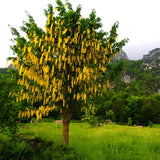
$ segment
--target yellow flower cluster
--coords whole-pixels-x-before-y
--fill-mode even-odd
[[[46,106],[48,107],[40,106],[38,110],[30,109],[26,108],[26,110],[24,111],[19,111],[18,117],[20,118],[27,117],[28,117],[28,118],[33,116],[36,115],[37,119],[42,119],[43,116],[48,116],[50,111],[52,112],[55,108],[55,105],[51,106],[53,107],[50,107]]]
[[[36,115],[37,118],[42,118],[43,115],[48,115],[49,111],[53,110],[56,107],[43,107],[48,105],[50,106],[56,102],[61,101],[63,102],[63,107],[69,107],[68,100],[68,96],[66,99],[66,95],[73,95],[73,99],[82,100],[86,103],[88,93],[93,95],[100,94],[100,88],[105,86],[105,88],[109,87],[109,83],[107,80],[107,84],[103,86],[96,80],[101,76],[100,71],[105,72],[106,70],[105,64],[111,60],[107,56],[108,49],[113,53],[112,46],[109,39],[106,43],[107,44],[105,48],[101,46],[101,41],[94,38],[96,34],[94,28],[90,29],[87,29],[87,32],[82,31],[80,26],[81,18],[80,16],[76,28],[69,27],[67,28],[65,27],[63,19],[59,18],[55,23],[54,14],[48,16],[47,24],[45,28],[45,35],[39,35],[35,32],[31,33],[28,33],[28,43],[25,44],[23,48],[18,48],[22,52],[23,58],[23,63],[20,63],[20,58],[18,57],[13,63],[13,68],[15,64],[18,70],[19,68],[19,74],[22,78],[19,79],[18,84],[25,86],[25,91],[22,89],[18,94],[23,95],[17,100],[31,99],[33,103],[43,99],[43,105],[37,110],[32,110],[20,111],[19,117],[31,116]],[[77,92],[76,89],[77,86],[84,89],[83,93]],[[90,64],[94,64],[94,67],[90,67]],[[25,67],[28,65],[30,67]],[[17,46],[19,45],[17,42]]]

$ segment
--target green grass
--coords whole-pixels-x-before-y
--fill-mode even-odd
[[[115,125],[105,125],[102,127],[89,128],[91,127],[86,123],[70,123],[70,130],[69,147],[74,148],[81,156],[82,160],[160,160],[160,126],[155,124],[153,128],[145,127],[141,128],[125,126]],[[42,123],[23,124],[23,128],[19,130],[23,133],[32,137],[37,136],[35,137],[40,137],[43,139],[50,140],[59,145],[61,144],[62,138],[62,124],[54,124],[54,122],[44,122]]]

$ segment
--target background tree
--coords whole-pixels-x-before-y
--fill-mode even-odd
[[[38,108],[40,109],[28,109],[24,112],[19,113],[20,117],[36,115],[37,119],[42,118],[42,116],[48,115],[50,111],[54,110],[55,106],[59,106],[61,110],[63,118],[63,144],[68,144],[69,124],[74,107],[82,107],[87,106],[93,108],[90,99],[97,95],[100,95],[102,87],[107,88],[108,83],[102,86],[101,79],[101,74],[106,71],[105,63],[110,62],[111,56],[116,55],[122,48],[129,39],[125,39],[119,42],[116,40],[118,35],[116,31],[118,27],[118,22],[113,25],[109,34],[100,29],[102,26],[101,19],[96,17],[95,10],[92,11],[88,18],[81,18],[81,6],[78,6],[76,10],[74,11],[71,4],[67,2],[65,5],[59,0],[57,0],[57,6],[54,13],[53,5],[49,5],[47,10],[44,11],[47,18],[47,23],[45,29],[45,31],[38,27],[32,16],[28,14],[29,22],[24,22],[24,25],[20,29],[26,33],[27,38],[22,37],[16,29],[12,27],[11,30],[16,37],[14,40],[17,44],[12,46],[13,53],[17,55],[16,59],[10,58],[13,62],[13,68],[16,64],[20,77],[17,83],[24,86],[17,95],[17,100],[20,101],[25,99],[32,101],[32,104],[36,102],[43,102],[43,105]],[[80,101],[82,105],[75,105]]]
[[[10,70],[4,74],[0,73],[0,114],[0,132],[6,133],[10,135],[11,136],[16,133],[17,129],[18,129],[16,121],[18,120],[18,114],[20,109],[22,109],[22,102],[17,103],[16,100],[16,98],[13,94],[12,98],[8,96],[11,91],[15,92],[19,92],[19,87],[21,86],[17,85],[18,78],[17,80],[18,75],[17,71],[15,71],[11,69],[12,70]]]

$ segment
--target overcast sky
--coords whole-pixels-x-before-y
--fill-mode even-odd
[[[115,21],[119,21],[119,27],[118,32],[119,36],[119,40],[126,38],[129,38],[129,42],[123,49],[127,54],[130,59],[141,59],[145,53],[147,55],[149,51],[155,48],[160,48],[160,10],[159,8],[160,4],[160,0],[68,0],[73,6],[74,10],[78,4],[82,4],[82,17],[88,17],[89,13],[94,9],[96,10],[96,15],[102,18],[103,30],[108,32]],[[13,55],[10,49],[11,42],[10,41],[11,37],[11,33],[8,24],[18,29],[22,24],[23,21],[28,19],[27,18],[25,11],[28,11],[34,18],[39,27],[45,28],[44,27],[46,20],[44,14],[44,10],[50,2],[55,8],[55,0],[1,0],[0,3],[0,67],[5,67],[6,62],[6,58]],[[64,0],[61,1],[64,2]]]

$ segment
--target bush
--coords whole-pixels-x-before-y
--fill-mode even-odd
[[[29,157],[33,157],[33,153],[31,148],[30,146],[26,146],[26,142],[25,141],[19,142],[21,141],[9,140],[4,142],[2,141],[0,141],[1,146],[0,151],[0,159],[5,160],[5,159],[8,160],[6,159],[10,160],[8,159],[17,160],[24,160],[24,159]]]
[[[50,141],[45,141],[38,137],[38,138],[29,139],[23,138],[21,136],[21,139],[17,138],[5,140],[0,140],[0,159],[3,160],[11,159],[14,160],[45,160],[43,159],[52,160],[80,160],[81,158],[79,154],[73,149],[66,146],[58,145],[57,145]]]
[[[110,119],[111,121],[115,122],[116,119],[115,118],[114,112],[111,110],[107,111],[106,112],[106,119]]]
[[[152,120],[151,122],[150,120],[148,124],[150,128],[152,128],[154,124],[153,124]]]
[[[149,121],[151,121],[158,124],[160,123],[160,95],[159,95],[155,93],[150,95],[144,96],[136,96],[129,93],[122,91],[124,92],[107,91],[110,93],[106,94],[107,90],[106,93],[100,98],[102,99],[98,98],[95,100],[95,106],[97,107],[96,114],[99,120],[103,121],[107,119],[112,119],[110,120],[115,121],[119,124],[127,124],[128,122],[128,118],[131,118],[132,122],[132,124],[147,126]]]
[[[97,126],[98,120],[98,119],[95,115],[94,108],[90,109],[85,108],[87,109],[85,109],[85,114],[82,119],[83,120],[88,122],[91,126],[92,127],[93,127]]]
[[[132,122],[131,118],[128,118],[128,126],[132,126]]]
[[[6,133],[7,134],[11,136],[14,136],[18,130],[18,123],[15,122],[19,121],[24,122],[28,122],[31,120],[26,118],[20,119],[18,117],[19,110],[23,110],[28,106],[32,107],[29,102],[28,102],[25,100],[18,102],[16,100],[16,96],[11,93],[16,93],[23,87],[17,84],[18,80],[17,81],[18,73],[16,70],[11,69],[5,74],[1,74],[0,72],[0,114],[0,132]],[[8,95],[11,94],[11,96]]]
[[[8,74],[10,73],[4,75],[0,73],[0,107],[0,131],[4,133],[4,132],[8,134],[12,134],[16,133],[17,129],[18,129],[17,126],[16,120],[17,120],[19,110],[21,106],[21,104],[20,103],[16,103],[16,101],[14,97],[10,97],[8,96],[11,90],[12,91],[16,91],[18,90],[17,81],[13,79],[11,79],[11,74]]]

